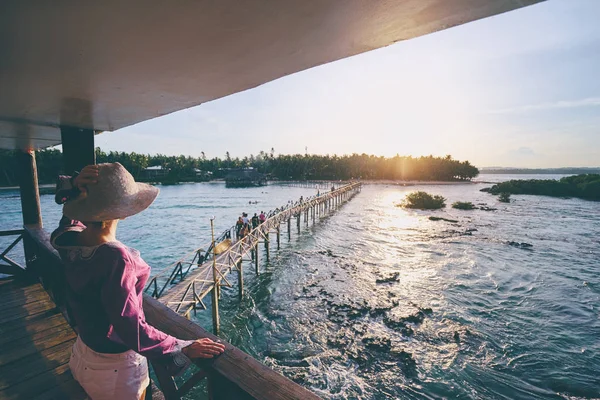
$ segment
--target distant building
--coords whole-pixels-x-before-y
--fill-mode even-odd
[[[164,178],[168,175],[170,169],[164,167],[160,165],[148,167],[142,170],[141,175],[142,180],[151,181],[160,180]]]
[[[250,168],[230,169],[225,177],[226,187],[244,187],[263,186],[267,184],[266,176],[255,169],[251,167]]]
[[[194,180],[202,182],[203,181],[208,181],[212,179],[214,174],[210,171],[206,171],[195,168],[193,169],[194,176]]]
[[[211,179],[213,174],[211,171],[204,171],[197,168],[194,168],[193,170],[195,174],[196,178],[201,179]]]

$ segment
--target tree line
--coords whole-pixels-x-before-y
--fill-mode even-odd
[[[485,188],[481,190],[495,195],[504,193],[513,194],[520,194],[541,195],[557,197],[576,197],[587,200],[600,201],[600,174],[581,174],[572,176],[564,177],[559,180],[538,180],[534,179],[528,180],[512,180],[496,184],[489,188]]]
[[[269,152],[262,151],[257,155],[232,158],[227,151],[224,158],[207,158],[203,152],[200,157],[153,155],[112,151],[106,152],[96,147],[96,163],[119,162],[138,180],[146,167],[161,166],[169,170],[170,180],[183,181],[195,175],[195,169],[212,173],[215,178],[223,177],[229,169],[245,168],[252,167],[272,179],[285,180],[325,180],[374,179],[439,181],[468,180],[478,175],[479,170],[467,161],[454,160],[451,156],[441,157],[426,156],[422,157],[401,156],[387,157],[363,154],[341,155],[275,155],[273,149]],[[39,183],[54,183],[57,175],[63,172],[62,152],[56,149],[47,149],[36,152]],[[0,149],[0,186],[18,186],[15,151]]]

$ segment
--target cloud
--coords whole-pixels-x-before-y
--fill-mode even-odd
[[[592,97],[578,100],[550,102],[548,103],[533,104],[510,108],[492,110],[487,112],[489,114],[512,114],[559,109],[568,109],[586,107],[600,107],[600,97]]]

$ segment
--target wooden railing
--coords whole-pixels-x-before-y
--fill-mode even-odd
[[[0,261],[4,262],[7,264],[0,263],[0,273],[10,275],[17,275],[21,274],[25,272],[25,267],[21,265],[7,256],[8,253],[22,240],[24,231],[22,230],[14,230],[0,231],[0,237],[17,236],[15,240],[0,254]]]
[[[263,400],[304,400],[319,399],[318,396],[267,367],[237,348],[221,340],[226,345],[226,351],[216,359],[208,361],[197,361],[200,370],[178,387],[174,380],[160,364],[151,363],[165,399],[170,400],[179,399],[204,379],[208,379],[209,398],[216,400],[250,399]],[[51,246],[48,233],[39,227],[26,227],[23,234],[27,251],[30,255],[27,259],[27,271],[36,274],[57,305],[69,321],[65,298],[65,277],[64,266],[56,250]],[[208,337],[217,340],[217,338],[199,326],[174,312],[150,296],[144,295],[144,310],[148,323],[165,332],[181,339],[194,339]],[[159,393],[149,393],[146,398],[161,398]]]

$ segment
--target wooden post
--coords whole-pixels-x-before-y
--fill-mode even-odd
[[[288,217],[287,225],[288,231],[288,241],[291,241],[291,217],[292,216]]]
[[[300,234],[300,222],[301,216],[300,211],[297,216],[297,224],[298,234]]]
[[[265,235],[265,239],[264,241],[266,253],[266,261],[269,262],[270,258],[270,244],[269,233],[268,231]]]
[[[238,280],[239,290],[239,294],[240,300],[243,296],[244,290],[243,269],[242,264],[242,259],[240,259],[237,266],[238,268]]]
[[[256,275],[259,275],[259,258],[258,245],[258,241],[254,247],[255,255],[255,271]]]
[[[39,192],[38,183],[36,161],[34,151],[17,151],[17,166],[19,181],[23,223],[25,225],[33,225],[42,228],[42,219]]]
[[[280,227],[278,224],[276,231],[277,248],[277,250],[280,250]]]
[[[219,308],[218,303],[219,299],[218,284],[216,261],[217,256],[214,235],[214,219],[211,219],[211,231],[213,254],[213,287],[211,291],[212,307],[213,329],[213,334],[218,335],[220,327]]]
[[[94,131],[90,129],[84,129],[61,126],[61,137],[63,152],[63,159],[66,174],[70,175],[75,171],[79,171],[87,165],[95,164]]]
[[[22,211],[23,224],[36,227],[42,228],[43,224],[42,219],[38,182],[36,160],[34,151],[31,150],[27,151],[18,151],[16,158]],[[23,243],[26,265],[29,266],[30,262],[35,259],[35,247],[25,235]]]

